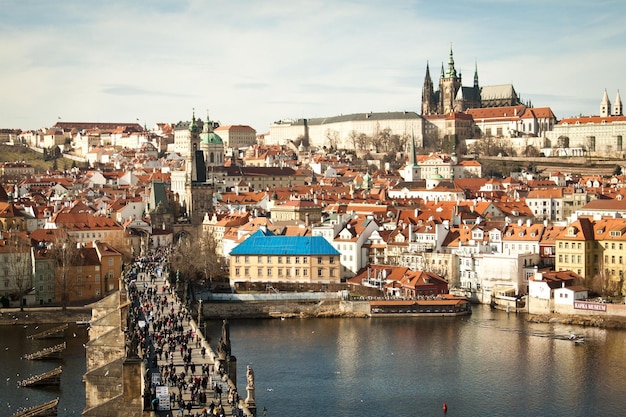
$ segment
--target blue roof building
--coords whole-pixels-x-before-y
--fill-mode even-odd
[[[340,252],[335,249],[323,236],[289,236],[275,235],[270,231],[266,231],[258,230],[233,249],[230,254],[231,256],[242,255],[328,255],[340,256]]]
[[[251,235],[232,250],[230,254],[230,276],[231,282],[251,281],[264,282],[291,282],[336,283],[340,282],[340,253],[323,236],[288,236],[276,235],[265,229],[261,229]]]

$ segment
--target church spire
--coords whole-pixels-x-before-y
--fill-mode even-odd
[[[423,87],[422,92],[422,115],[432,114],[434,110],[433,95],[434,97],[434,86],[430,74],[428,60],[427,62],[426,73]]]
[[[448,71],[447,76],[451,78],[456,78],[457,75],[456,70],[454,66],[454,61],[452,48],[451,46],[450,51],[448,65]]]
[[[198,133],[199,130],[197,125],[196,122],[195,113],[195,109],[196,108],[192,109],[192,119],[190,127],[190,132],[194,133]]]
[[[614,108],[613,115],[616,116],[622,116],[623,114],[623,110],[622,103],[619,91],[618,89],[616,96],[614,104]]]
[[[479,88],[479,83],[477,67],[477,63],[475,61],[474,83],[474,88],[477,89]]]
[[[601,103],[600,116],[603,117],[607,117],[611,115],[611,104],[609,99],[608,96],[607,90],[605,89]]]
[[[207,110],[206,118],[206,122],[203,127],[203,133],[209,133],[213,131],[212,126],[213,128],[212,123],[209,116],[209,111]]]
[[[412,130],[411,147],[410,162],[410,166],[415,167],[417,166],[416,150],[414,133]]]

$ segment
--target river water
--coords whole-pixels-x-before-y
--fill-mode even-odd
[[[520,316],[490,309],[485,306],[475,306],[473,316],[453,318],[299,319],[252,321],[232,321],[230,326],[233,354],[238,358],[239,390],[245,394],[245,366],[250,363],[255,371],[256,401],[260,411],[265,406],[268,416],[394,416],[443,416],[443,403],[448,405],[447,416],[616,416],[626,414],[626,332],[553,324],[528,323]],[[579,346],[566,339],[572,331],[585,336],[585,343]],[[211,333],[217,338],[218,324],[214,322]]]
[[[255,372],[256,399],[260,417],[264,406],[271,417],[367,416],[443,416],[442,404],[448,404],[447,416],[616,416],[626,414],[626,332],[555,324],[527,323],[522,316],[491,310],[484,306],[474,306],[474,315],[465,317],[445,318],[230,320],[232,352],[238,359],[238,380],[240,393],[245,396],[245,367],[251,363]],[[35,405],[60,396],[59,416],[81,415],[85,402],[82,378],[85,368],[83,344],[87,337],[84,327],[71,326],[67,333],[68,348],[63,355],[63,372],[60,389],[16,388],[17,380],[54,368],[55,362],[26,361],[19,359],[22,354],[59,343],[56,339],[33,341],[25,339],[35,329],[17,326],[0,326],[0,392],[1,416],[10,415],[19,407]],[[213,347],[219,338],[221,322],[208,322]],[[572,331],[585,336],[585,343],[579,346],[566,339]]]
[[[87,327],[70,324],[63,339],[59,338],[34,340],[29,340],[27,336],[58,326],[60,324],[28,325],[17,324],[0,326],[0,388],[0,416],[10,416],[21,408],[30,407],[41,404],[59,397],[58,416],[80,416],[85,406],[85,390],[82,378],[86,368],[85,350],[83,344],[88,341]],[[61,386],[36,388],[32,387],[18,388],[17,383],[23,379],[49,371],[62,365]],[[61,359],[51,360],[37,360],[33,361],[21,359],[22,355],[35,352],[47,347],[56,346],[64,341],[67,345],[66,349],[61,354]]]

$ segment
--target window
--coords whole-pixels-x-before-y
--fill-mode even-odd
[[[114,262],[113,258],[109,258],[108,260],[108,264],[109,266],[113,266]]]
[[[295,276],[300,276],[300,270],[301,269],[297,268],[295,270]]]
[[[308,260],[306,256],[304,256],[303,259],[303,263],[306,264],[307,264]]]
[[[249,262],[249,256],[245,256],[244,259],[244,261],[247,265]]]
[[[306,276],[304,277],[308,276],[308,271],[307,269],[303,269],[303,276]]]
[[[282,262],[282,256],[278,256],[277,261],[280,265]]]
[[[323,276],[322,269],[323,268],[317,268],[317,275],[318,277],[322,277]]]
[[[317,262],[318,264],[322,264],[322,257],[320,256],[317,257]]]
[[[235,258],[235,262],[238,263],[240,263],[240,256],[236,256]]]
[[[288,264],[291,263],[290,256],[286,256],[286,260],[284,261]]]
[[[335,275],[335,268],[330,268],[329,273],[330,277],[334,277]]]
[[[289,277],[291,276],[291,270],[290,268],[286,268],[286,276]]]
[[[244,269],[244,274],[245,276],[249,276],[250,275],[249,270],[249,268],[247,267],[245,268]]]
[[[82,277],[83,276],[79,275],[77,277],[77,284],[82,284]]]
[[[271,256],[267,256],[267,262],[268,264],[272,262],[272,258]]]
[[[267,275],[268,277],[272,277],[272,268],[267,268]]]
[[[283,270],[282,268],[278,268],[277,271],[277,275],[278,277],[282,277],[283,275]]]
[[[236,276],[240,276],[240,268],[235,268],[235,274]]]
[[[334,256],[330,256],[329,258],[329,262],[330,264],[334,264],[335,262],[335,258]]]
[[[257,276],[260,277],[264,276],[263,275],[263,270],[262,268],[258,268],[257,272]]]
[[[263,263],[262,256],[258,256],[257,263],[261,264]]]
[[[300,258],[301,257],[297,256],[295,258],[295,263],[298,264],[300,263]]]

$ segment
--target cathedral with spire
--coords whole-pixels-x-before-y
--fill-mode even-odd
[[[443,115],[458,112],[463,112],[468,109],[494,107],[516,106],[522,104],[518,95],[511,84],[480,87],[477,65],[475,65],[472,87],[462,86],[462,75],[455,67],[453,52],[450,48],[447,70],[442,63],[437,91],[430,75],[430,66],[427,62],[426,73],[422,93],[422,115]]]

